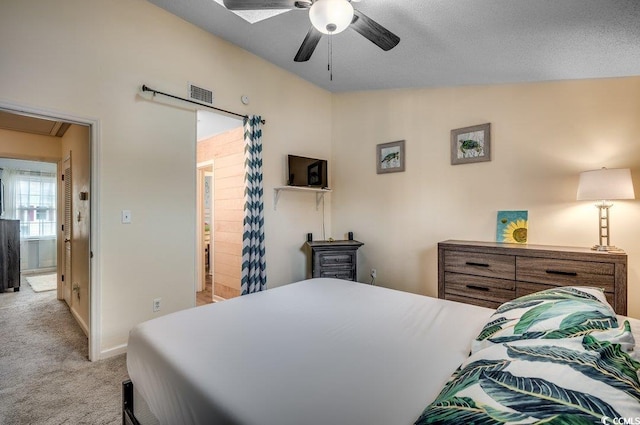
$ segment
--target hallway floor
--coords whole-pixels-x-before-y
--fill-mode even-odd
[[[200,306],[212,303],[214,302],[212,298],[212,276],[207,272],[205,279],[205,290],[198,292],[196,292],[196,306]]]

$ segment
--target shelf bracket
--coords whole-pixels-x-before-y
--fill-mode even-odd
[[[274,190],[274,199],[273,197],[274,203],[274,211],[278,210],[277,209],[277,205],[280,195],[280,189],[276,188]]]
[[[274,190],[273,201],[274,211],[277,210],[277,205],[282,191],[310,192],[315,193],[316,197],[316,211],[319,210],[320,202],[324,200],[324,195],[332,190],[328,189],[324,189],[314,188],[301,187],[284,186],[280,187],[275,187]]]

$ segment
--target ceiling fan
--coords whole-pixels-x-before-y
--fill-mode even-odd
[[[400,42],[399,37],[359,11],[353,8],[350,0],[224,0],[225,7],[230,10],[256,10],[279,9],[308,9],[312,25],[296,55],[293,61],[300,62],[308,61],[312,55],[323,34],[333,35],[341,32],[347,28],[351,28],[387,52]]]

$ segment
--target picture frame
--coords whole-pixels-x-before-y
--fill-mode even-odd
[[[405,139],[393,142],[378,144],[376,147],[376,170],[377,174],[382,174],[398,172],[405,172]]]
[[[490,123],[477,125],[451,130],[451,165],[491,161],[491,132]]]

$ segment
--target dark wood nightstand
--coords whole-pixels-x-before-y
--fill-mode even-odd
[[[310,247],[311,265],[311,277],[328,277],[356,281],[357,277],[357,250],[364,243],[354,240],[341,240],[337,241],[309,241],[305,243]]]

